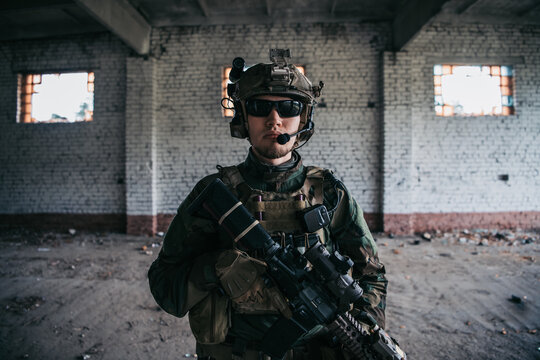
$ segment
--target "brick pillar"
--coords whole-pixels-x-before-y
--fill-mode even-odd
[[[383,57],[383,95],[384,99],[383,116],[383,192],[382,196],[383,214],[383,225],[384,231],[399,234],[408,234],[412,232],[412,186],[411,182],[412,164],[412,128],[411,105],[411,92],[409,75],[410,59],[406,52],[384,52]]]
[[[154,100],[156,91],[155,60],[136,57],[127,59],[126,119],[126,171],[127,233],[137,235],[143,234],[152,235],[156,233],[157,227],[156,178],[156,153]]]

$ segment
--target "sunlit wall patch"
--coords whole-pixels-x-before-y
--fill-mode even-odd
[[[502,115],[513,115],[515,111],[513,66],[503,65],[464,65],[438,64],[433,66],[434,96],[434,104],[436,115],[441,116],[463,116]]]
[[[92,121],[94,109],[94,83],[95,77],[94,72],[87,71],[85,72],[43,73],[19,74],[18,78],[19,82],[18,87],[19,103],[18,122],[25,123],[47,123]]]

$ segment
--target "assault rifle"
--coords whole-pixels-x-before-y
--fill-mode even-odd
[[[363,292],[361,287],[347,273],[354,263],[347,257],[341,255],[336,251],[333,255],[329,253],[316,234],[310,234],[306,240],[306,250],[302,253],[292,245],[282,246],[272,238],[236,197],[229,190],[220,179],[216,179],[204,189],[187,210],[190,214],[214,220],[232,238],[239,248],[262,253],[267,266],[267,273],[288,300],[292,314],[290,318],[280,317],[272,326],[261,342],[261,351],[275,359],[282,359],[284,355],[300,337],[318,325],[325,325],[338,340],[344,346],[358,359],[375,360],[406,360],[406,355],[386,332],[378,326],[373,318],[364,312],[360,317],[369,325],[367,330],[348,312],[351,304],[360,299]],[[324,226],[325,209],[319,210],[308,221],[312,231],[314,222]]]

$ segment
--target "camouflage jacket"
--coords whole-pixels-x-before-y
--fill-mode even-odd
[[[187,212],[188,207],[206,186],[221,174],[213,174],[202,179],[182,203],[166,234],[160,254],[151,267],[148,274],[151,292],[159,305],[167,312],[178,317],[183,317],[196,304],[218,286],[219,282],[215,274],[214,266],[218,253],[231,247],[231,242],[219,233],[215,224],[208,220],[190,216]],[[341,182],[336,182],[331,172],[325,171],[323,186],[324,203],[328,209],[336,208],[331,222],[325,230],[327,237],[326,247],[330,250],[338,250],[352,259],[354,263],[352,276],[357,279],[364,292],[362,298],[354,304],[354,311],[364,310],[371,314],[383,328],[385,324],[385,303],[387,284],[384,266],[379,262],[376,245],[364,219],[362,210]],[[299,155],[295,152],[290,166],[270,167],[259,163],[251,152],[245,162],[237,166],[247,184],[254,189],[275,192],[287,192],[303,186],[306,176],[306,169],[303,165]],[[258,341],[276,319],[276,315],[240,315],[232,313],[232,323],[229,333],[235,336],[249,337],[249,341]],[[342,195],[336,195],[339,188]]]

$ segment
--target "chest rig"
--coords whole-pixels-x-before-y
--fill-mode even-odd
[[[248,185],[236,166],[219,168],[222,180],[238,197],[244,205],[259,222],[264,229],[275,239],[281,241],[281,245],[285,246],[292,241],[294,247],[299,249],[308,247],[310,234],[306,232],[298,214],[310,207],[323,204],[323,191],[324,169],[317,167],[306,167],[306,176],[303,186],[294,191],[280,193],[255,189]],[[316,233],[323,244],[327,241],[325,229],[321,228],[311,235]],[[253,256],[258,254],[249,254]]]

